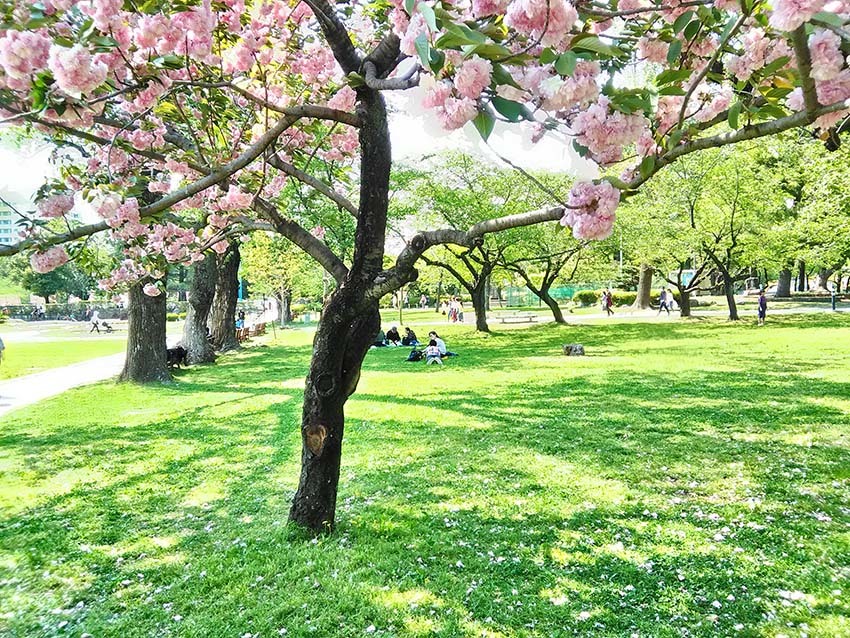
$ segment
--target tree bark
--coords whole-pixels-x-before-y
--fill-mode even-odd
[[[119,377],[119,381],[127,381],[141,383],[166,382],[172,380],[166,361],[166,297],[164,293],[154,297],[148,296],[143,291],[143,285],[148,282],[143,281],[131,287],[129,291],[128,318],[129,316],[126,357],[124,367]]]
[[[240,259],[240,252],[237,244],[231,244],[225,253],[216,258],[218,271],[210,320],[214,349],[223,352],[240,348],[235,332],[236,308],[239,287],[238,274]]]
[[[635,309],[646,309],[650,308],[651,287],[654,270],[649,264],[641,264],[640,267],[636,298],[634,304]]]
[[[181,343],[188,352],[187,359],[190,364],[210,363],[215,361],[216,356],[207,334],[207,325],[214,297],[217,277],[216,259],[213,254],[207,253],[202,261],[196,263],[193,268],[188,308]]]
[[[677,286],[679,294],[679,301],[680,317],[691,317],[691,308],[690,291],[682,287]]]
[[[293,320],[291,308],[292,292],[290,289],[282,289],[278,300],[280,304],[280,318],[281,326],[291,324]]]
[[[797,285],[796,290],[799,292],[805,292],[807,289],[807,278],[806,265],[804,261],[800,260],[797,265],[798,269]]]
[[[486,277],[478,280],[476,287],[471,288],[471,293],[473,308],[475,313],[476,325],[476,330],[482,332],[491,332],[487,323],[486,308]]]
[[[729,320],[736,321],[739,319],[736,302],[734,296],[734,283],[725,271],[722,273],[723,279],[723,283],[724,293],[726,298],[729,311]]]
[[[549,294],[549,287],[543,287],[536,294],[551,310],[555,322],[561,324],[565,324],[566,322],[562,311],[556,300]]]
[[[787,268],[783,268],[779,273],[777,287],[774,297],[790,297],[791,293],[791,288],[792,274],[791,270]]]
[[[819,270],[816,276],[814,285],[813,290],[826,290],[829,288],[827,286],[829,279],[835,271],[835,269],[824,268]]]

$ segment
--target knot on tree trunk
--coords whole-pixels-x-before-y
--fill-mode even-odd
[[[337,384],[334,378],[331,374],[321,374],[316,380],[315,387],[319,395],[323,397],[327,397],[332,395],[335,392]]]
[[[305,429],[304,436],[306,444],[309,450],[317,457],[321,456],[327,436],[327,429],[324,425],[310,425]]]

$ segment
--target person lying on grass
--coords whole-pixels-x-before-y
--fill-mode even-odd
[[[425,350],[425,358],[426,364],[431,364],[436,363],[442,366],[442,358],[440,350],[435,339],[431,339]]]

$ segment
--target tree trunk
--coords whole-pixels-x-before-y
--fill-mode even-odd
[[[835,271],[834,269],[820,269],[816,276],[814,285],[813,290],[826,290],[829,288],[827,286],[829,279]]]
[[[215,361],[216,355],[207,335],[207,324],[215,292],[217,275],[215,254],[207,253],[202,261],[196,263],[193,268],[188,308],[181,343],[188,352],[187,359],[190,364],[210,363]]]
[[[723,276],[723,283],[724,293],[726,298],[729,311],[729,320],[736,321],[739,319],[736,303],[734,296],[734,283],[728,275],[724,271]]]
[[[633,306],[637,309],[646,309],[650,308],[651,287],[654,270],[649,264],[641,264],[640,267],[636,299]]]
[[[490,296],[491,298],[491,279],[489,275],[485,278],[485,310],[488,311],[491,309]]]
[[[281,326],[291,324],[293,320],[291,308],[292,292],[290,289],[282,289],[278,300],[280,304],[280,318]]]
[[[129,319],[126,357],[124,367],[119,377],[119,381],[128,381],[140,383],[163,382],[172,380],[166,361],[166,297],[163,293],[153,298],[143,293],[143,285],[148,282],[143,281],[130,288],[129,293],[128,315]]]
[[[555,323],[564,324],[566,323],[563,313],[557,302],[549,293],[549,288],[547,287],[539,289],[538,296],[550,309],[553,315]]]
[[[210,320],[214,348],[222,352],[240,348],[235,332],[236,308],[239,287],[238,274],[240,259],[238,244],[231,244],[225,253],[216,258],[218,271]]]
[[[471,291],[472,302],[476,321],[476,330],[482,332],[491,332],[487,323],[486,308],[486,278],[481,280]]]
[[[806,265],[804,261],[800,260],[798,263],[798,270],[797,285],[796,290],[799,292],[805,292],[807,288],[807,280]]]
[[[679,294],[679,308],[681,317],[691,317],[691,308],[690,291],[682,287],[677,286]]]
[[[775,297],[790,297],[791,293],[791,289],[792,273],[790,269],[786,268],[779,271],[779,275]]]

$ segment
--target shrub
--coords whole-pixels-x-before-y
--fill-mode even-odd
[[[170,312],[166,314],[166,320],[170,322],[177,321],[186,318],[186,312],[173,313],[175,312]]]
[[[636,297],[637,292],[631,292],[615,291],[612,296],[614,305],[617,306],[630,306],[635,303]]]
[[[600,293],[592,290],[581,290],[574,293],[572,300],[582,306],[589,306],[598,302],[600,298]]]

